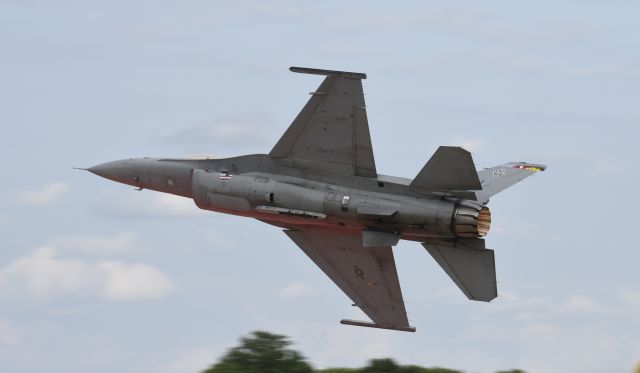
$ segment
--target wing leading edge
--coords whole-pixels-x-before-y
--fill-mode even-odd
[[[269,154],[270,158],[290,158],[298,167],[353,176],[373,177],[377,176],[366,112],[361,80],[366,78],[366,74],[326,70],[291,67],[290,71],[311,74],[326,75],[326,77],[300,112]]]
[[[409,326],[391,246],[377,247],[363,247],[361,235],[318,229],[306,229],[304,230],[285,230],[285,232],[334,283],[374,322],[372,323],[348,320],[341,320],[343,324],[414,332],[415,328]]]

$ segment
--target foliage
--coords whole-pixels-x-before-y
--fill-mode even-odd
[[[205,371],[205,373],[311,373],[312,369],[301,354],[296,351],[286,348],[291,344],[285,336],[278,335],[260,331],[256,331],[249,337],[242,338],[240,346],[231,349],[221,361]]]
[[[388,358],[384,359],[372,359],[367,366],[358,371],[362,373],[463,373],[459,371],[442,368],[428,368],[416,366],[415,365],[403,366],[398,365],[394,360]]]
[[[368,365],[362,368],[336,368],[314,371],[317,373],[461,373],[460,371],[443,368],[428,368],[411,365],[404,366],[398,365],[393,359],[376,359],[369,361]]]
[[[287,337],[256,330],[251,336],[242,338],[239,346],[233,348],[224,356],[222,360],[202,373],[332,373],[462,373],[461,371],[435,367],[429,368],[412,365],[398,365],[393,359],[387,358],[370,360],[364,368],[333,368],[321,370],[313,370],[300,353],[289,348],[291,344]],[[520,369],[501,371],[496,373],[526,373]]]

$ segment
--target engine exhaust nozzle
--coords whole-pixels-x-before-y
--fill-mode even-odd
[[[465,203],[458,206],[454,215],[453,224],[453,230],[455,235],[459,237],[483,237],[489,232],[491,221],[491,214],[489,208],[485,206],[469,203]]]

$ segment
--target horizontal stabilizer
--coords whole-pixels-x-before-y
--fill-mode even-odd
[[[440,146],[411,183],[409,187],[417,187],[432,190],[478,190],[482,189],[474,163],[470,153],[462,148],[458,147]]]
[[[416,327],[405,326],[385,325],[368,322],[344,319],[339,322],[344,325],[348,325],[366,327],[393,330],[409,332],[416,332]]]
[[[478,172],[478,176],[481,182],[482,190],[476,193],[479,202],[487,203],[490,197],[512,186],[518,182],[538,172],[546,169],[545,165],[534,164],[523,162],[510,162],[495,167],[486,169]]]
[[[494,253],[492,250],[485,248],[484,240],[480,239],[458,239],[460,240],[442,241],[438,241],[423,243],[423,245],[436,261],[469,299],[488,302],[497,297],[497,292]]]

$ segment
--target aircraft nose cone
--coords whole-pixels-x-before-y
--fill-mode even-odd
[[[115,161],[103,163],[92,167],[88,168],[88,171],[102,177],[119,182],[123,182],[131,178],[131,160],[118,160],[120,161]]]

